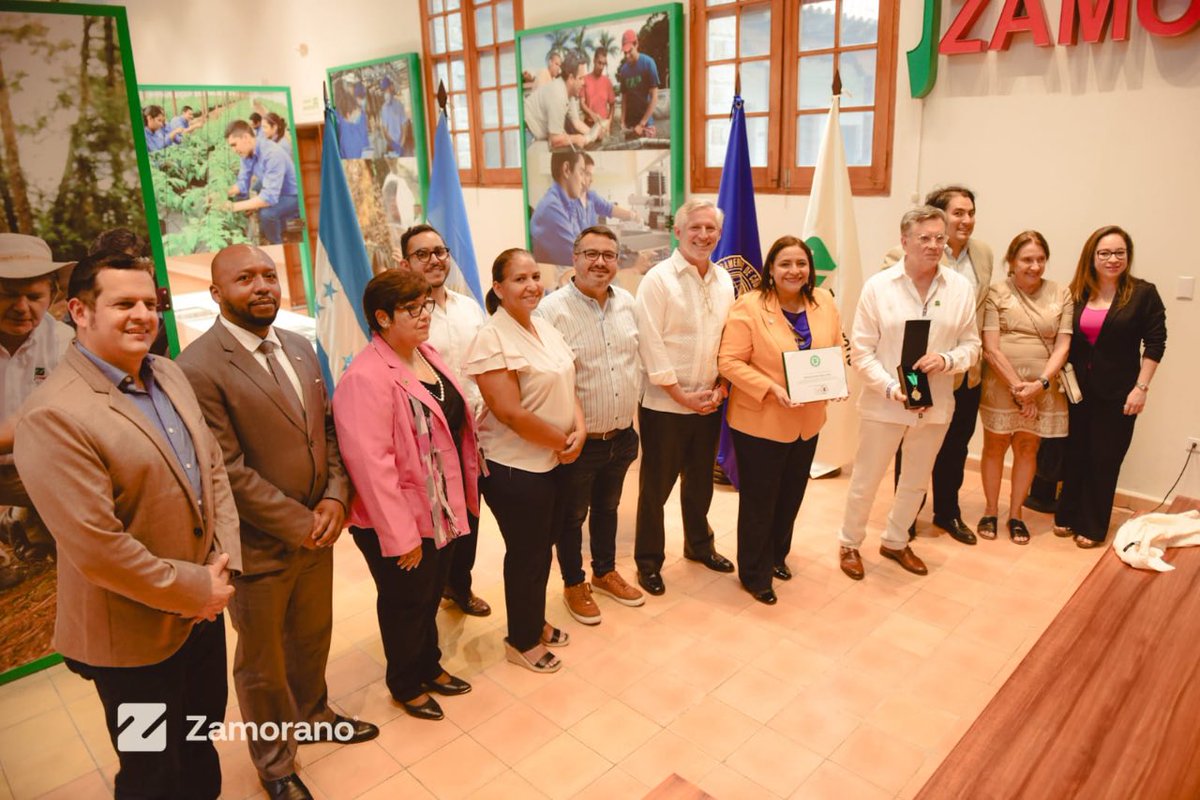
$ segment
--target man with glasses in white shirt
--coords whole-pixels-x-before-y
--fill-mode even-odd
[[[860,435],[839,541],[841,570],[852,579],[861,580],[865,575],[859,549],[865,537],[867,520],[878,487],[901,442],[904,449],[903,467],[879,553],[913,574],[925,575],[928,569],[910,548],[907,529],[916,514],[955,408],[953,376],[966,371],[979,360],[981,344],[975,321],[975,295],[970,281],[952,269],[939,264],[946,244],[947,216],[941,209],[924,205],[906,213],[901,222],[901,242],[905,255],[902,261],[870,277],[863,287],[855,315],[850,344],[851,364],[860,372],[864,385],[858,405],[861,416]],[[908,410],[898,376],[906,322],[922,319],[931,320],[926,353],[909,367],[927,374],[933,406]]]
[[[685,557],[718,572],[734,572],[733,563],[715,551],[713,531],[706,520],[712,497],[712,474],[720,428],[719,410],[729,388],[718,375],[717,356],[725,319],[734,299],[733,280],[726,270],[709,260],[721,236],[724,215],[711,200],[690,199],[676,211],[674,230],[679,245],[669,258],[652,267],[639,285],[636,303],[640,354],[648,381],[638,416],[644,452],[640,469],[635,545],[639,585],[653,596],[665,592],[661,571],[665,558],[664,505],[677,479],[681,479],[681,507],[683,520]]]
[[[447,288],[445,284],[450,272],[450,253],[440,233],[432,226],[420,224],[411,227],[402,235],[399,250],[394,252],[401,268],[424,274],[431,288],[434,302],[430,323],[429,342],[443,358],[463,387],[465,399],[472,415],[477,416],[482,404],[481,396],[474,380],[463,372],[465,353],[486,321],[483,310],[473,298]],[[490,615],[491,607],[487,602],[473,593],[471,572],[475,563],[478,538],[478,518],[468,513],[470,532],[452,542],[451,564],[443,596],[452,601],[465,614],[482,617]]]
[[[633,295],[612,283],[618,272],[619,244],[615,233],[603,225],[583,229],[574,242],[574,278],[544,299],[535,313],[555,325],[575,354],[576,392],[584,413],[587,438],[578,460],[564,466],[566,491],[565,511],[556,541],[557,556],[564,583],[564,601],[575,620],[590,625],[601,623],[601,612],[592,597],[592,589],[627,606],[642,606],[646,598],[616,571],[617,514],[625,476],[638,451],[638,437],[632,424],[641,391],[641,370]],[[590,586],[585,580],[582,558],[582,524],[588,518],[592,576]]]

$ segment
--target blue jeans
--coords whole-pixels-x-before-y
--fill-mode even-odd
[[[556,539],[557,559],[566,586],[573,586],[585,581],[582,556],[582,527],[585,517],[589,518],[589,533],[592,571],[594,576],[601,576],[615,570],[617,514],[626,473],[637,456],[639,439],[632,426],[608,440],[588,439],[575,463],[563,466],[565,486],[564,511]]]
[[[282,244],[283,236],[288,220],[300,217],[298,195],[281,195],[278,201],[273,205],[263,208],[259,212],[260,229],[263,236],[271,244]]]

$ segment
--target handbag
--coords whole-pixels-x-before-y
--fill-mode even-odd
[[[1058,372],[1058,381],[1059,389],[1065,396],[1070,404],[1079,404],[1083,400],[1081,388],[1079,384],[1072,364],[1068,360]],[[1037,324],[1026,305],[1027,301],[1023,293],[1014,283],[1013,289],[1018,298],[1018,302],[1029,318],[1036,332]],[[1039,334],[1039,338],[1047,352],[1048,358],[1052,356],[1052,351]]]

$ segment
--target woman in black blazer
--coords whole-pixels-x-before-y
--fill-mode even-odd
[[[1062,495],[1055,516],[1055,534],[1074,537],[1076,545],[1083,548],[1102,546],[1107,535],[1119,472],[1130,443],[1137,415],[1144,409],[1149,387],[1164,352],[1167,335],[1164,305],[1154,285],[1132,276],[1133,244],[1130,235],[1118,226],[1104,226],[1093,233],[1084,245],[1071,286],[1075,304],[1073,332],[1069,357],[1082,391],[1082,402],[1070,406]]]

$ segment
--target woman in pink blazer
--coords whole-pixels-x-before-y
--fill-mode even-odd
[[[791,546],[793,526],[806,488],[820,430],[825,421],[825,401],[795,404],[789,399],[783,367],[783,352],[841,346],[841,319],[831,293],[816,286],[812,252],[801,239],[784,235],[769,250],[758,290],[743,293],[732,307],[727,318],[718,355],[719,373],[731,383],[727,415],[740,475],[738,523],[738,571],[741,582],[757,601],[770,605],[778,601],[772,586],[772,576],[785,581],[793,577],[785,561]]]
[[[363,295],[364,314],[374,334],[369,345],[356,356],[336,387],[333,408],[341,454],[356,492],[350,508],[350,532],[368,564],[378,592],[377,613],[387,664],[385,681],[393,697],[414,717],[439,721],[445,714],[430,693],[453,695],[468,693],[471,685],[441,669],[436,616],[449,565],[446,544],[468,531],[468,513],[479,514],[477,482],[479,463],[475,424],[454,373],[426,341],[434,302],[423,274],[391,269],[370,280]]]

